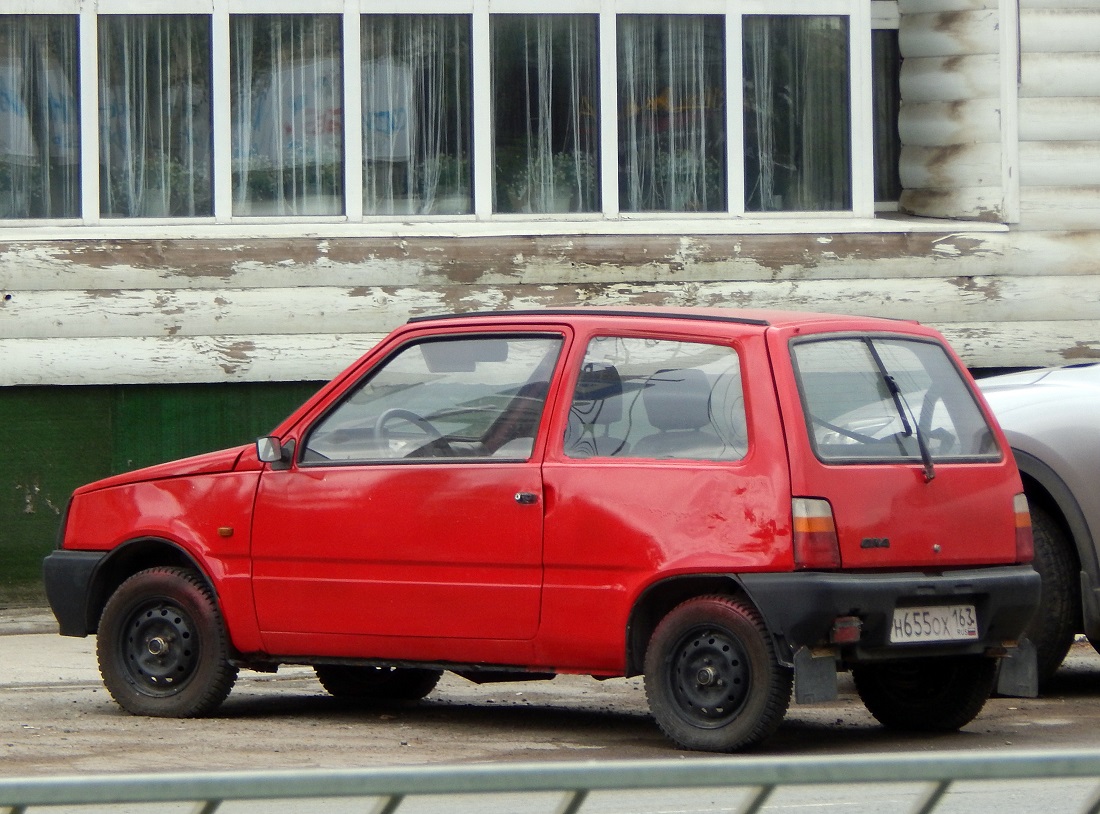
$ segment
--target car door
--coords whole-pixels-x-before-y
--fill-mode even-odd
[[[292,464],[263,472],[258,490],[253,529],[253,587],[259,625],[267,648],[273,652],[357,654],[354,637],[522,640],[534,636],[539,620],[542,573],[543,489],[536,439],[563,338],[556,334],[468,334],[410,342],[388,356],[302,431]],[[401,657],[427,657],[406,645]],[[373,650],[369,655],[382,656],[398,652]]]
[[[548,662],[591,672],[623,670],[631,607],[641,593],[654,583],[683,574],[773,570],[790,561],[790,528],[782,519],[789,512],[790,498],[782,432],[759,328],[727,324],[723,337],[685,335],[680,331],[602,334],[590,337],[578,354],[556,410],[560,416],[544,465],[548,505],[546,525],[546,580],[539,640]]]

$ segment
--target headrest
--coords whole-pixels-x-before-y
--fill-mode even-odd
[[[617,369],[612,365],[600,362],[588,362],[583,366],[579,376],[574,399],[574,409],[582,415],[586,423],[610,424],[621,419],[623,386]]]
[[[710,412],[711,389],[706,374],[699,369],[667,369],[656,372],[647,382],[642,392],[642,400],[650,424],[661,430],[693,430],[701,428],[711,423]]]

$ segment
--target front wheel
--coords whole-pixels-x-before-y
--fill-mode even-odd
[[[329,694],[335,697],[363,701],[416,701],[428,695],[436,686],[442,675],[442,671],[420,668],[398,668],[344,665],[315,665],[314,669],[319,681]]]
[[[193,570],[174,567],[156,567],[132,575],[111,596],[104,609],[97,633],[97,653],[101,675],[110,694],[123,709],[133,714],[158,717],[198,717],[214,711],[228,695],[237,677],[237,668],[228,661],[229,641],[211,590]]]
[[[978,715],[994,689],[997,661],[981,656],[959,656],[870,663],[854,666],[852,673],[857,692],[868,710],[878,721],[889,728],[913,731],[954,731],[968,723]]]
[[[707,751],[728,752],[748,748],[764,740],[776,730],[790,704],[792,672],[778,663],[771,639],[758,612],[746,602],[720,595],[691,599],[676,607],[659,623],[650,640],[645,659],[645,686],[650,709],[661,730],[682,748]]]

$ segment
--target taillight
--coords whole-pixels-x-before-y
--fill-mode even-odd
[[[840,568],[841,562],[838,537],[830,504],[826,500],[811,498],[794,498],[792,502],[793,528],[793,543],[795,567],[799,569],[831,569]]]
[[[1027,563],[1032,561],[1034,556],[1034,539],[1029,509],[1025,493],[1015,494],[1013,503],[1015,522],[1015,533],[1016,563]]]

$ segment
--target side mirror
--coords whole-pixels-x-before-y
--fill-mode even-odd
[[[286,457],[286,451],[277,437],[271,436],[258,438],[256,444],[257,456],[260,461],[266,463],[279,463],[284,461]]]

